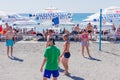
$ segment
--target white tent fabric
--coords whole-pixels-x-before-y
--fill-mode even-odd
[[[20,26],[33,25],[38,25],[38,23],[36,21],[32,20],[29,20],[25,21],[16,21],[12,24],[15,26]]]
[[[11,22],[9,23],[13,22],[18,21],[28,20],[28,19],[23,17],[16,13],[3,11],[0,11],[0,17],[2,22],[4,23],[8,22],[7,23]]]
[[[107,22],[103,22],[102,25],[109,26],[114,25],[111,23]],[[89,23],[91,23],[91,25],[100,25],[99,22],[95,22],[93,21]],[[83,22],[81,23],[79,24],[81,25],[86,25],[90,22]]]
[[[4,11],[0,11],[0,17],[4,17],[8,15],[8,13]]]
[[[120,7],[117,7],[113,6],[105,9],[103,9],[102,16],[102,17],[104,21],[107,21],[111,22],[114,21],[118,20],[116,21],[120,20]],[[99,21],[100,12],[98,12],[94,14],[90,16],[89,15],[87,19],[83,20],[84,22],[95,21]]]
[[[69,19],[70,21],[72,17],[72,13],[70,12],[63,11],[57,8],[53,7],[49,7],[43,10],[38,13],[29,14],[29,17],[33,19],[42,20],[51,20],[56,17],[59,17],[59,20],[64,20],[65,19],[69,21]]]

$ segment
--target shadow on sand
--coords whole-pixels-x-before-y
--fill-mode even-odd
[[[73,80],[85,80],[83,78],[75,76],[72,76],[69,72],[68,75],[65,75]],[[63,69],[59,67],[59,72],[63,73],[65,71]]]
[[[102,60],[96,58],[90,57],[92,58],[84,57],[87,59],[95,61],[100,61]]]
[[[74,76],[73,74],[73,76],[70,74],[66,75],[73,80],[86,80],[80,77]]]
[[[8,57],[12,60],[19,61],[19,62],[23,62],[24,60],[16,57],[14,56],[10,57]]]
[[[59,67],[59,69],[58,67],[59,72],[63,73],[65,71],[63,69]]]
[[[120,55],[116,54],[112,52],[106,51],[101,51],[106,53],[109,54],[113,55],[119,57],[120,57]]]

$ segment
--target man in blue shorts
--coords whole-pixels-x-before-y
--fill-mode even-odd
[[[14,33],[11,26],[10,26],[7,31],[5,35],[6,35],[6,41],[7,51],[7,55],[9,58],[9,48],[11,48],[11,56],[12,58],[13,49],[14,41],[13,37],[14,39]]]
[[[59,62],[60,58],[59,59],[60,54],[60,50],[53,44],[55,44],[53,39],[51,37],[48,42],[48,46],[49,45],[46,49],[44,53],[44,59],[41,67],[40,70],[42,73],[44,65],[46,64],[43,77],[43,80],[47,80],[47,78],[51,78],[51,74],[53,76],[53,80],[57,80],[58,75],[59,77],[58,66]]]

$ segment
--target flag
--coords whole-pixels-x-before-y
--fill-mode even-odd
[[[59,23],[59,19],[60,18],[56,17],[52,19],[52,21],[54,24],[53,25],[57,26]]]

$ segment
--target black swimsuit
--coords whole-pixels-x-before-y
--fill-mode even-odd
[[[70,58],[70,52],[65,52],[64,57],[66,58]]]
[[[93,31],[89,30],[86,32],[90,33]]]

